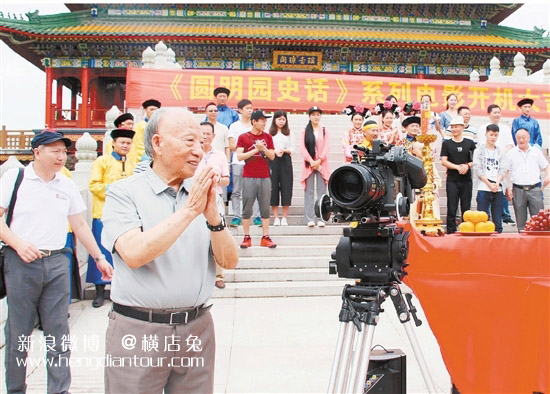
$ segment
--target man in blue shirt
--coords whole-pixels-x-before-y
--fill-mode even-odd
[[[515,145],[517,145],[516,134],[519,129],[526,129],[530,135],[530,139],[529,143],[531,146],[535,146],[541,149],[542,147],[542,137],[539,124],[537,120],[533,119],[530,114],[534,100],[529,98],[524,98],[517,103],[518,107],[520,107],[522,114],[521,116],[513,120],[512,127],[512,137]]]
[[[217,121],[225,125],[229,128],[232,123],[239,121],[239,117],[238,112],[230,108],[226,105],[228,98],[230,94],[230,90],[224,87],[218,87],[213,92],[215,99],[217,103],[218,111],[218,116]]]

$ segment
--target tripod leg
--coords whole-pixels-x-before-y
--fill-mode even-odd
[[[359,372],[356,379],[354,389],[354,393],[359,394],[363,394],[367,375],[369,362],[370,358],[370,353],[374,336],[375,325],[366,324],[366,339],[362,349],[358,349],[361,351],[361,360],[359,368]]]
[[[356,384],[357,376],[361,359],[364,354],[364,342],[367,335],[366,324],[361,322],[361,332],[357,335],[355,343],[353,356],[350,375],[350,378],[348,379],[346,387],[344,391],[349,392],[355,388]]]
[[[335,351],[331,372],[328,390],[328,394],[334,393],[338,372],[341,366],[341,362],[342,348],[346,336],[346,332],[347,326],[351,323],[347,322],[341,322],[337,341],[337,345]]]
[[[411,321],[409,320],[406,322],[404,322],[405,329],[410,343],[413,348],[413,351],[427,387],[430,393],[436,393],[436,388],[426,362],[417,338],[414,332]]]
[[[350,356],[352,345],[355,335],[356,329],[353,323],[348,323],[346,329],[344,341],[344,345],[342,351],[339,364],[339,368],[336,381],[336,386],[335,393],[342,393],[343,391],[345,382],[348,376],[350,360]]]

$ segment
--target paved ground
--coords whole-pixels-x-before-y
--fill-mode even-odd
[[[326,392],[339,328],[338,315],[341,303],[340,297],[291,297],[281,298],[215,299],[212,311],[216,327],[217,349],[215,380],[215,391],[219,393],[321,393]],[[72,393],[103,393],[103,368],[93,366],[104,356],[104,337],[107,324],[107,313],[110,308],[110,302],[98,309],[91,308],[91,301],[82,301],[70,305],[70,318],[71,334],[76,340],[72,358]],[[380,321],[375,331],[374,344],[380,344],[388,348],[401,348],[407,355],[407,388],[409,393],[428,393],[403,326],[398,321],[391,301],[387,300],[384,304],[386,311],[380,315]],[[414,329],[422,348],[439,393],[448,393],[450,389],[450,379],[442,360],[437,343],[421,310],[420,316],[424,323],[421,327]],[[28,367],[28,393],[44,393],[46,386],[45,367]],[[39,360],[44,356],[39,346],[41,333],[35,330],[33,340],[34,348],[30,355],[32,360]],[[1,380],[5,376],[2,363]],[[3,381],[0,389],[5,392]]]

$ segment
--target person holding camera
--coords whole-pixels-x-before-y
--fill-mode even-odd
[[[254,201],[258,198],[262,225],[263,236],[260,243],[261,247],[275,248],[277,245],[273,242],[269,236],[270,208],[271,186],[270,174],[268,164],[268,160],[273,160],[275,156],[273,140],[270,134],[264,132],[267,118],[272,117],[267,115],[261,110],[256,110],[251,115],[251,121],[252,127],[251,131],[240,135],[237,141],[237,155],[238,160],[244,160],[245,164],[243,170],[243,187],[242,198],[243,204],[242,221],[244,233],[244,237],[243,241],[240,245],[241,249],[251,247],[250,225]]]
[[[314,207],[315,199],[314,192],[317,191],[317,200],[326,192],[326,187],[331,173],[328,161],[328,156],[330,149],[330,138],[325,128],[320,123],[322,114],[322,110],[317,106],[313,106],[308,111],[309,117],[309,121],[302,135],[301,142],[301,150],[304,160],[304,164],[301,181],[305,191],[304,200],[304,210],[307,226],[311,228],[315,227],[315,216]],[[317,225],[324,228],[325,224],[322,218],[318,218]]]

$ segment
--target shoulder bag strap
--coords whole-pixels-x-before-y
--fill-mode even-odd
[[[10,226],[12,219],[15,203],[17,199],[17,193],[20,185],[23,179],[24,172],[24,168],[20,168],[16,180],[13,192],[12,193],[8,209],[8,211],[6,219],[6,223],[8,227]]]

